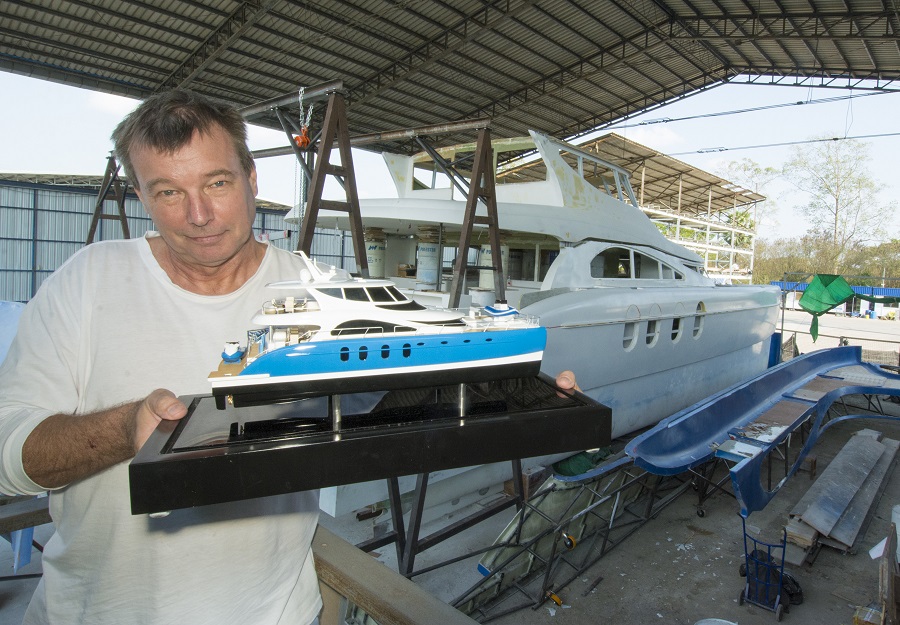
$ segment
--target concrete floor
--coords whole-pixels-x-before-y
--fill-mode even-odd
[[[696,514],[697,496],[689,489],[660,513],[566,588],[555,589],[564,606],[549,603],[535,610],[527,608],[492,621],[501,625],[525,623],[570,623],[574,625],[603,623],[650,623],[689,625],[714,617],[743,625],[774,622],[774,614],[756,606],[738,605],[737,599],[745,581],[737,574],[744,552],[741,523],[735,499],[721,493],[704,502],[705,517]],[[805,601],[785,615],[785,622],[851,624],[855,608],[877,600],[878,563],[868,556],[868,550],[885,537],[890,525],[891,508],[900,501],[900,479],[891,471],[883,494],[854,553],[847,554],[823,547],[814,563],[792,571],[804,590]],[[821,337],[816,345],[801,334],[797,338],[802,351],[835,346],[838,342],[828,334],[900,342],[900,322],[827,317],[820,324]],[[766,509],[750,516],[749,523],[759,528],[762,540],[778,541],[790,510],[812,483],[805,472],[792,477]],[[865,420],[839,424],[825,433],[814,450],[819,474],[855,431],[866,427],[882,431],[886,437],[900,440],[900,424],[879,420]],[[419,557],[417,567],[427,566],[430,561],[489,544],[509,519],[502,515],[460,535],[453,542]],[[474,558],[456,565],[452,573],[440,570],[415,578],[423,587],[445,599],[453,598],[476,579]],[[37,579],[0,580],[0,624],[20,622]],[[785,317],[785,330],[803,332],[809,329],[809,315],[788,312]],[[11,574],[11,551],[0,542],[0,573]],[[34,553],[34,562],[19,573],[40,572],[40,554]],[[36,539],[42,543],[53,529],[44,525],[36,530]],[[386,546],[378,559],[391,563],[393,549]],[[600,575],[604,578],[591,593],[582,594]],[[886,404],[900,416],[897,404]],[[323,523],[331,527],[335,524],[324,518]]]

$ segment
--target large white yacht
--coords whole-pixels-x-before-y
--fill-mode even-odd
[[[546,173],[542,181],[525,176],[517,183],[517,169],[511,165],[497,172],[496,199],[502,242],[510,251],[506,298],[523,313],[537,317],[548,332],[541,370],[552,376],[567,368],[574,371],[583,392],[612,409],[614,438],[649,425],[724,388],[763,371],[768,365],[780,298],[777,287],[721,284],[706,275],[702,257],[665,238],[655,224],[640,210],[626,171],[577,147],[533,131],[528,139],[534,151],[533,161]],[[465,199],[453,184],[431,185],[420,167],[428,156],[383,155],[396,187],[397,198],[361,200],[362,222],[373,236],[368,246],[371,251],[381,245],[386,268],[415,263],[423,269],[422,249],[455,245],[465,212]],[[416,292],[416,299],[440,296],[440,270],[425,278],[420,272],[416,279],[385,276]],[[474,301],[493,302],[492,279],[481,280],[481,285],[468,289]],[[321,212],[318,223],[329,228],[346,224],[338,213]],[[524,140],[495,141],[495,150],[521,150]],[[486,228],[472,236],[488,252]],[[472,151],[474,146],[457,147],[457,152]]]

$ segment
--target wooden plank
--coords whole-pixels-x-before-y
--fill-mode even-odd
[[[827,481],[820,479],[827,473],[828,467],[822,472],[819,479],[813,483],[791,510],[789,514],[790,517],[800,517],[822,494],[822,492],[828,485]],[[832,464],[835,463],[833,459]]]
[[[0,534],[7,533],[52,522],[50,517],[48,505],[49,497],[20,498],[11,503],[0,506]]]
[[[320,586],[327,586],[343,597],[359,606],[378,623],[390,623],[398,625],[414,625],[422,623],[440,623],[444,625],[477,625],[476,621],[425,591],[415,583],[393,571],[374,558],[358,549],[320,525],[317,529],[312,545]]]
[[[811,408],[809,403],[789,400],[780,400],[752,421],[736,429],[734,433],[740,436],[770,442],[774,440],[786,429],[794,429],[799,421]]]
[[[785,550],[785,563],[798,567],[806,563],[808,558],[810,549],[801,547],[795,544],[787,543]]]
[[[801,387],[788,394],[789,396],[810,401],[817,401],[830,391],[849,385],[842,379],[819,377],[817,376]]]
[[[825,535],[829,534],[878,460],[884,452],[884,445],[868,436],[853,436],[831,462],[816,482],[816,486],[822,483],[819,495],[805,511],[800,515],[803,521]]]
[[[893,464],[900,442],[890,439],[883,439],[882,443],[886,449],[853,499],[845,512],[831,531],[829,537],[845,545],[848,549],[852,547],[866,519],[874,501],[883,489],[884,479]]]
[[[788,541],[793,543],[803,548],[808,548],[813,546],[820,535],[816,530],[799,519],[795,517],[790,519],[785,528]]]
[[[892,522],[883,553],[879,563],[879,597],[883,614],[885,618],[884,623],[895,624],[897,620],[897,610],[895,590],[895,580],[897,576],[896,543],[896,527]]]

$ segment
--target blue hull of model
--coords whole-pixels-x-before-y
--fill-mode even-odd
[[[339,338],[333,340],[309,342],[280,348],[262,355],[242,370],[239,375],[267,375],[274,378],[283,376],[370,372],[376,375],[379,370],[462,365],[477,365],[477,361],[496,361],[500,359],[510,359],[543,351],[546,341],[546,330],[542,327],[532,328],[425,335],[390,336]]]

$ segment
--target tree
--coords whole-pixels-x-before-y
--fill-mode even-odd
[[[749,209],[735,209],[725,215],[725,223],[736,228],[753,231],[755,230],[755,223],[751,217]],[[738,248],[746,248],[750,246],[751,242],[751,236],[743,233],[733,233],[729,231],[723,234],[724,242],[728,245],[733,245]]]
[[[855,140],[820,141],[808,146],[795,146],[791,157],[785,166],[785,174],[797,188],[809,194],[809,201],[798,209],[814,223],[813,233],[829,238],[833,247],[830,254],[832,265],[818,270],[839,273],[842,258],[855,246],[860,246],[879,237],[885,217],[893,206],[878,203],[877,195],[880,185],[868,174],[869,145]]]
[[[800,237],[779,239],[773,242],[757,240],[754,259],[754,283],[760,284],[775,281],[781,281],[785,273],[832,273],[831,267],[835,265],[838,252],[830,238],[816,233],[808,233]]]
[[[761,195],[765,195],[765,189],[767,185],[782,175],[780,171],[771,167],[763,167],[751,159],[745,158],[738,161],[729,161],[721,175],[731,182]],[[766,213],[770,213],[774,208],[774,201],[768,198],[763,202],[753,204],[752,224],[749,229],[754,230]],[[747,225],[745,220],[743,227]]]

